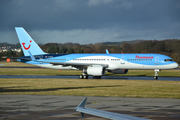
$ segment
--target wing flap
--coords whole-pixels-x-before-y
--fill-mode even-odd
[[[71,66],[79,68],[86,67],[92,65],[98,65],[102,66],[106,68],[108,67],[108,64],[104,64],[94,63],[80,63],[66,62],[43,62],[45,63],[49,63],[55,65],[60,65],[67,66]]]

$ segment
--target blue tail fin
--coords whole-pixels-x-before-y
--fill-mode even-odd
[[[34,55],[38,55],[47,54],[42,51],[42,50],[30,36],[22,27],[15,27],[16,32],[20,42],[24,55],[25,56],[29,56],[29,52],[28,52],[29,50],[31,54]]]

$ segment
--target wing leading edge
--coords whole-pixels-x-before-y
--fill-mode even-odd
[[[104,64],[94,63],[79,63],[65,62],[49,62],[43,61],[43,63],[49,63],[55,65],[60,65],[67,66],[71,66],[79,68],[82,68],[87,67],[93,65],[98,65],[102,66],[106,68],[108,67],[108,64]]]
[[[137,117],[127,115],[116,113],[104,111],[94,109],[88,108],[85,107],[85,105],[87,98],[85,98],[75,109],[75,111],[81,112],[82,116],[83,117],[84,117],[84,113],[89,114],[96,116],[97,116],[109,119],[116,120],[148,120],[148,119]]]

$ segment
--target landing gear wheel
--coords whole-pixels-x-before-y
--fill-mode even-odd
[[[79,78],[82,79],[88,79],[88,76],[86,75],[80,75]]]
[[[154,80],[158,80],[158,76],[154,76]]]
[[[88,76],[87,75],[83,75],[83,79],[88,79]]]
[[[83,75],[80,75],[79,78],[82,79],[83,79]]]

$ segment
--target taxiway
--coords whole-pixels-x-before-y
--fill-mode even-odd
[[[60,75],[56,76],[40,75],[0,75],[0,78],[36,78],[51,79],[79,79],[79,76],[73,75]],[[101,80],[102,79],[115,80],[154,80],[154,78],[153,77],[141,76],[102,76]],[[180,77],[158,77],[158,80],[163,81],[180,81]],[[93,79],[93,77],[91,76],[89,76],[89,79]]]
[[[40,95],[0,95],[0,119],[5,120],[5,119],[12,120],[16,119],[21,120],[31,120],[35,119],[38,120],[45,120],[49,119],[54,120],[85,120],[92,119],[101,120],[105,120],[107,119],[97,117],[90,115],[85,114],[85,118],[82,118],[80,113],[74,110],[77,106],[85,97],[83,96],[62,96]],[[114,112],[124,114],[150,119],[159,120],[169,120],[167,119],[179,120],[180,118],[180,100],[178,99],[155,98],[135,98],[113,97],[97,97],[87,96],[87,98],[86,107],[96,109]]]

